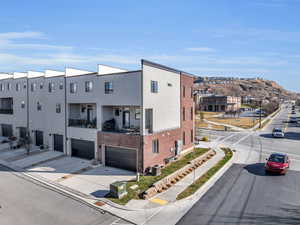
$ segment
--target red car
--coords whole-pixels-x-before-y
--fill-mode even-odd
[[[275,153],[273,153],[266,159],[267,161],[265,165],[265,169],[266,173],[271,172],[273,172],[285,175],[288,169],[289,169],[290,163],[289,157],[285,154]]]

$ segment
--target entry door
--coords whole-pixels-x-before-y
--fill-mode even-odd
[[[93,114],[92,116],[93,112],[93,109],[88,108],[87,111],[87,120],[88,122],[92,122],[92,118]]]
[[[130,126],[130,111],[123,111],[123,128],[129,128]]]
[[[54,134],[53,136],[54,146],[54,151],[64,152],[63,151],[63,142],[64,144],[63,139],[63,135]]]
[[[20,127],[19,130],[20,134],[19,132],[20,138],[26,138],[27,132],[27,128],[25,127]]]
[[[37,131],[39,130],[35,131],[36,145],[37,146],[42,146],[43,144],[43,131]]]

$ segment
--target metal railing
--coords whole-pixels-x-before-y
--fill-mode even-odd
[[[13,114],[13,109],[0,109],[0,114]]]
[[[95,119],[91,121],[89,121],[85,119],[69,119],[68,124],[69,127],[74,127],[91,128],[95,128],[93,129],[97,128],[97,120]]]

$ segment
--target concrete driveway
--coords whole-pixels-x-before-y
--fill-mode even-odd
[[[109,188],[110,184],[116,181],[127,181],[135,179],[135,173],[133,172],[115,168],[107,167],[100,165],[95,166],[91,164],[91,161],[74,157],[65,156],[58,159],[49,161],[28,169],[28,173],[34,176],[40,177],[51,181],[88,195],[95,197],[103,197],[109,192]]]
[[[60,184],[79,191],[85,194],[100,198],[105,196],[109,191],[110,184],[117,181],[129,181],[135,179],[136,176],[134,172],[129,171],[110,167],[100,166],[93,169],[87,171],[81,174],[76,175],[64,180],[60,182]]]

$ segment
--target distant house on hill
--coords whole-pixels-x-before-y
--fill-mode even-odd
[[[201,98],[200,101],[200,110],[204,111],[217,112],[224,112],[235,111],[239,111],[241,107],[241,97],[227,96],[223,96],[214,95],[210,96],[206,96]]]

